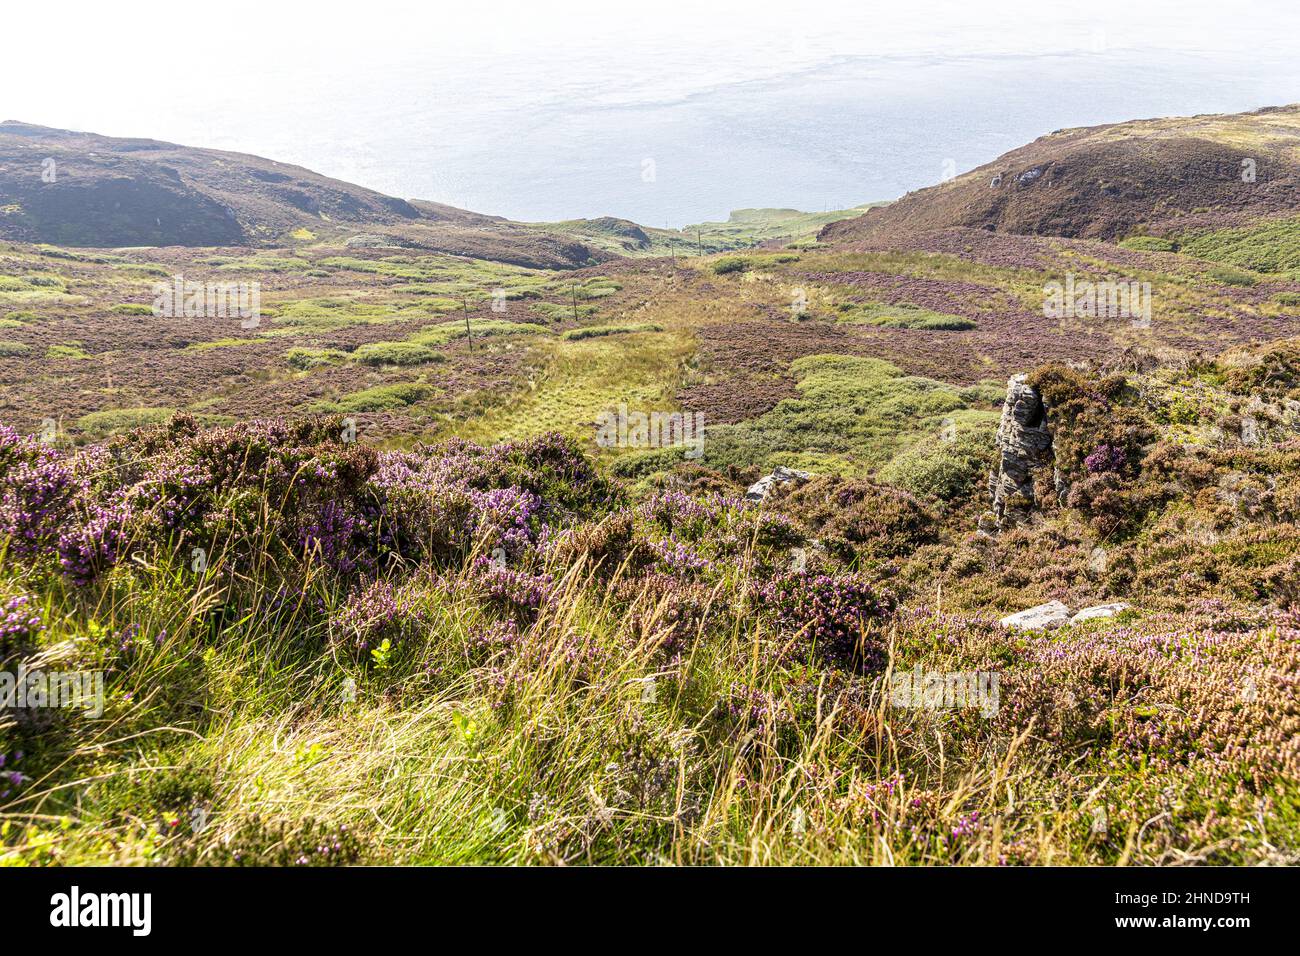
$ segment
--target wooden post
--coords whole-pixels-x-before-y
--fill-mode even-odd
[[[462,300],[464,314],[465,318],[467,337],[469,344],[469,350],[473,352],[472,332],[468,310],[467,299],[467,295],[463,295]]]

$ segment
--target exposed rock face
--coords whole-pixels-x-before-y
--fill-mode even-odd
[[[772,473],[762,478],[747,489],[745,496],[745,500],[760,501],[764,500],[775,487],[791,483],[800,484],[812,477],[810,473],[778,466]]]
[[[1052,629],[1063,626],[1071,622],[1071,613],[1069,607],[1059,601],[1052,601],[1002,618],[1000,622],[1003,627],[1024,630],[1039,630]]]
[[[1098,618],[1107,618],[1112,617],[1129,608],[1128,604],[1124,602],[1114,602],[1085,608],[1076,613],[1070,620],[1070,624],[1077,624],[1083,621]]]
[[[1052,435],[1048,425],[1046,406],[1037,390],[1028,384],[1026,375],[1020,374],[1009,379],[1007,395],[997,436],[997,459],[989,482],[993,517],[998,527],[1026,522],[1037,508],[1032,478],[1038,468],[1054,466]]]

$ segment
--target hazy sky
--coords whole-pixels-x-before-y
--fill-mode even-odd
[[[915,173],[857,184],[854,162],[897,163],[883,135],[861,142],[852,134],[864,126],[907,123],[890,104],[959,108],[974,86],[1001,80],[1028,97],[1041,81],[1062,104],[1021,102],[1005,121],[986,98],[969,100],[986,124],[1006,125],[1005,143],[990,131],[933,147],[965,168],[1055,126],[1129,118],[1143,111],[1245,108],[1300,99],[1291,64],[1300,45],[1300,4],[1281,2],[964,2],[724,3],[702,1],[591,2],[333,3],[84,3],[7,3],[0,17],[7,43],[0,64],[0,118],[259,153],[407,197],[441,200],[519,218],[610,213],[639,216],[655,225],[747,204],[854,204],[929,182],[932,156],[917,157]],[[852,153],[820,168],[798,161],[802,148]],[[642,187],[641,168],[648,157],[663,171],[656,193]],[[1086,84],[1105,82],[1110,94],[1089,113]],[[967,72],[933,72],[964,61],[980,65]],[[849,119],[833,141],[817,134]],[[1132,113],[1125,113],[1124,87],[1133,89]],[[935,126],[917,141],[941,135]]]

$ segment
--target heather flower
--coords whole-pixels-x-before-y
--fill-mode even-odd
[[[18,595],[8,600],[0,611],[0,665],[13,654],[25,652],[35,645],[38,637],[46,628],[39,608],[35,607],[27,595]]]
[[[512,558],[519,558],[536,540],[536,528],[539,524],[543,508],[542,499],[534,493],[515,487],[508,487],[483,491],[472,490],[468,492],[473,510],[472,516],[477,532],[488,548],[500,547]]]
[[[395,644],[400,637],[402,624],[409,619],[418,619],[421,615],[409,600],[398,593],[390,582],[381,579],[364,586],[353,592],[346,601],[329,619],[328,626],[332,641],[363,653],[382,644],[385,638]]]
[[[39,553],[56,537],[79,493],[83,490],[68,463],[52,451],[43,448],[33,461],[21,461],[9,470],[0,502],[0,532],[10,536],[9,551],[21,555],[33,555]]]
[[[92,505],[90,517],[59,535],[57,546],[59,563],[65,575],[78,584],[86,584],[116,563],[126,538],[126,529],[131,517],[130,509],[124,502],[108,506]]]
[[[647,542],[647,546],[667,570],[681,574],[690,575],[711,568],[711,563],[694,548],[669,536],[668,539]]]
[[[795,639],[795,653],[805,658],[814,654],[832,663],[848,665],[856,661],[869,670],[881,668],[885,659],[884,648],[878,639],[868,637],[865,625],[892,612],[894,604],[892,596],[878,593],[864,581],[852,575],[811,575],[804,572],[795,572],[775,579],[758,590],[759,604],[771,614],[782,642]]]
[[[1084,463],[1085,467],[1090,474],[1121,471],[1127,463],[1127,454],[1123,448],[1103,443],[1085,458]]]
[[[552,595],[553,578],[548,574],[535,575],[501,566],[481,555],[472,565],[473,580],[489,604],[506,613],[527,619],[535,615],[538,610]]]

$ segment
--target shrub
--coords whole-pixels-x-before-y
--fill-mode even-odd
[[[562,335],[563,339],[574,341],[590,338],[621,334],[626,334],[646,332],[662,332],[662,326],[650,323],[639,323],[620,326],[592,326],[565,331]]]
[[[140,407],[106,410],[87,414],[77,420],[77,426],[83,431],[94,436],[102,436],[112,433],[164,422],[171,418],[175,413],[175,409],[163,408]]]
[[[894,609],[892,596],[877,593],[870,585],[851,575],[813,575],[797,572],[773,580],[759,589],[758,596],[762,607],[771,615],[783,648],[797,659],[807,661],[817,659],[842,667],[858,667],[868,671],[881,669],[887,660],[884,642],[870,631],[868,625],[888,615]]]
[[[1259,281],[1259,277],[1253,273],[1242,269],[1225,266],[1209,270],[1208,274],[1211,279],[1228,285],[1246,287],[1255,286]]]
[[[717,260],[712,264],[712,269],[714,273],[720,275],[747,271],[750,267],[750,262],[745,258],[731,256],[733,257],[724,257]]]
[[[1227,353],[1217,363],[1223,370],[1224,387],[1234,394],[1243,395],[1269,394],[1274,395],[1287,395],[1300,387],[1300,339],[1288,339]]]
[[[445,357],[426,346],[413,342],[379,342],[360,346],[350,354],[354,361],[369,365],[414,365],[445,361]]]
[[[516,322],[492,319],[471,320],[471,333],[474,338],[480,338],[503,335],[547,333],[548,329],[535,323]],[[464,320],[452,320],[447,322],[427,326],[408,340],[421,345],[435,347],[467,335]]]
[[[977,328],[977,323],[964,317],[936,312],[919,306],[904,303],[896,305],[876,304],[854,305],[849,314],[849,321],[868,323],[884,327],[936,331],[960,331]]]
[[[774,499],[774,506],[797,519],[809,529],[809,536],[820,539],[832,553],[848,561],[858,557],[885,558],[906,554],[934,536],[934,518],[910,493],[865,481],[823,477],[814,479],[794,490]]]
[[[351,413],[381,411],[405,407],[417,403],[430,395],[433,391],[431,387],[422,383],[396,383],[394,384],[375,386],[345,395],[331,407],[335,410]]]
[[[153,310],[151,305],[135,303],[124,303],[112,306],[109,311],[123,315],[135,315],[140,316],[153,314]]]
[[[331,364],[346,357],[347,353],[334,349],[299,347],[294,347],[284,353],[285,362],[292,367],[299,370],[308,370],[323,365]]]
[[[90,358],[90,354],[79,347],[79,343],[69,343],[65,344],[57,344],[49,346],[46,351],[46,357],[52,359],[63,359],[82,360]]]
[[[982,486],[992,466],[995,452],[995,425],[991,422],[948,426],[953,430],[937,441],[930,437],[923,438],[909,449],[896,456],[877,474],[880,480],[923,498],[946,503],[964,500]]]

